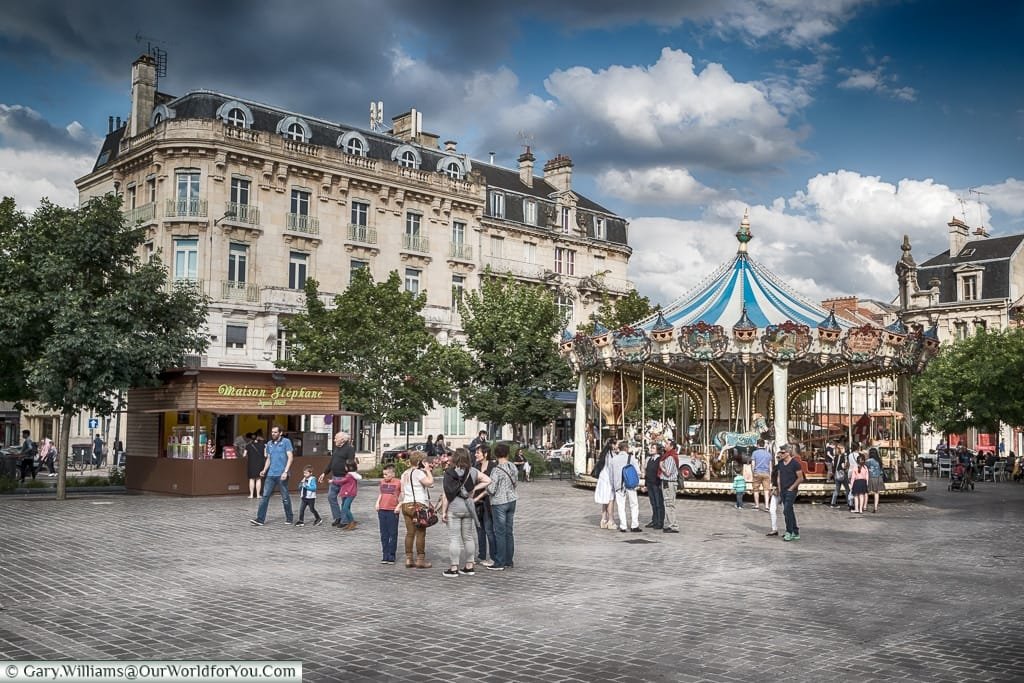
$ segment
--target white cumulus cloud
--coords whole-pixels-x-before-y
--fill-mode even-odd
[[[624,170],[612,169],[604,172],[597,177],[597,182],[600,192],[635,203],[700,205],[718,196],[718,192],[699,182],[686,169],[660,166],[648,169],[628,169]]]

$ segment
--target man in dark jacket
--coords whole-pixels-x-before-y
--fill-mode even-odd
[[[467,447],[467,449],[471,456],[474,457],[479,447],[487,443],[487,430],[480,430],[477,436],[471,441]]]
[[[657,529],[662,529],[664,524],[664,496],[659,477],[659,469],[661,449],[658,445],[652,443],[650,446],[644,473],[648,499],[652,512],[652,520],[645,527]]]
[[[325,477],[330,475],[331,479],[328,491],[328,502],[331,509],[333,521],[332,526],[341,527],[341,510],[338,501],[338,496],[340,492],[340,480],[349,471],[355,471],[357,464],[354,446],[352,445],[350,435],[346,432],[338,432],[335,436],[329,464],[322,474],[317,478],[321,484]]]

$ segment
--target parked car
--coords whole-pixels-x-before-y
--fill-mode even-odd
[[[382,452],[381,463],[386,465],[393,463],[404,454],[416,451],[425,452],[427,444],[424,442],[415,442],[405,446],[394,447],[388,448]]]
[[[552,459],[557,458],[563,460],[574,458],[574,441],[568,441],[558,448],[552,449],[547,452],[547,459]]]
[[[705,475],[705,461],[686,454],[679,454],[678,457],[679,462],[680,474],[684,479],[689,480],[699,478]]]

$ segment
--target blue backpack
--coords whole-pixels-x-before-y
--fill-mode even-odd
[[[627,464],[622,468],[622,486],[627,490],[634,490],[638,488],[640,480],[638,469],[632,464],[632,458],[630,454]]]

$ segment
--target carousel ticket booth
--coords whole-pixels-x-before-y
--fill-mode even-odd
[[[313,466],[314,472],[322,472],[329,460],[332,436],[344,419],[352,421],[353,415],[340,409],[339,375],[304,372],[242,370],[219,368],[182,368],[164,371],[159,387],[133,389],[128,391],[126,441],[129,446],[126,465],[126,488],[135,490],[193,496],[248,493],[247,460],[234,447],[235,438],[250,432],[269,436],[271,427],[278,424],[293,443],[294,457],[288,480],[297,482],[305,465]]]

